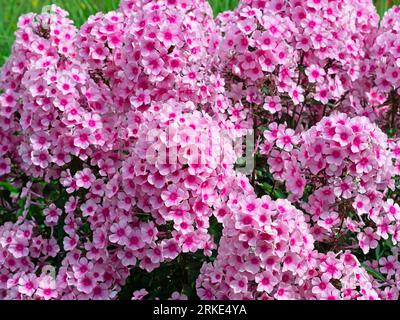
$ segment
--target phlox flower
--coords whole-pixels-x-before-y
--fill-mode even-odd
[[[148,291],[145,289],[142,289],[134,291],[132,296],[132,300],[142,300],[147,294],[148,296]]]
[[[98,207],[97,203],[94,200],[90,199],[84,203],[80,206],[80,210],[82,211],[82,215],[85,217],[91,216],[95,215]]]
[[[169,186],[167,190],[162,193],[161,196],[164,202],[165,206],[170,207],[176,205],[177,205],[182,201],[188,198],[188,192],[182,189],[177,186],[172,185],[170,186]]]
[[[328,213],[324,212],[320,217],[319,222],[318,220],[318,225],[325,229],[329,231],[334,227],[341,221],[337,212],[332,212]]]
[[[266,271],[262,272],[264,273],[258,274],[256,275],[255,280],[257,284],[258,282],[257,290],[261,292],[265,292],[270,293],[278,282],[279,282],[277,278],[273,276],[270,272]]]
[[[245,292],[247,291],[248,281],[247,277],[239,275],[236,275],[229,285],[232,289],[234,293],[240,293]]]
[[[77,148],[85,149],[89,147],[90,143],[90,135],[91,133],[89,129],[83,129],[77,131],[76,136],[74,140],[74,146],[79,147]]]
[[[400,266],[400,264],[394,256],[388,256],[387,258],[385,257],[381,257],[383,258],[379,259],[379,265],[381,266],[379,269],[381,273],[386,274],[390,277],[392,274],[393,276]]]
[[[50,204],[50,206],[43,211],[43,212],[46,217],[45,221],[47,225],[52,226],[56,225],[58,220],[62,213],[62,210],[58,208],[57,208],[55,204]]]
[[[156,76],[160,74],[164,66],[164,62],[161,58],[157,53],[152,53],[144,58],[143,61],[143,66],[144,64],[146,74]]]
[[[11,242],[8,247],[8,249],[13,256],[18,259],[29,255],[28,241],[26,239],[20,238],[14,238]]]
[[[383,208],[387,214],[389,219],[392,221],[396,220],[400,218],[400,207],[396,202],[395,204],[393,199],[387,199],[387,201],[383,203]]]
[[[38,166],[43,169],[48,167],[51,159],[50,160],[50,156],[47,150],[43,150],[39,151],[32,151],[31,156],[31,160],[33,164]]]
[[[6,158],[0,158],[0,176],[3,176],[11,172],[11,163],[10,159]]]
[[[117,243],[121,245],[124,245],[128,243],[128,236],[130,229],[127,225],[126,219],[122,219],[121,221],[112,225],[111,224],[110,231],[113,233],[109,236],[109,240],[114,243]]]
[[[375,234],[373,229],[370,227],[364,228],[364,232],[358,233],[357,237],[359,241],[359,245],[365,255],[366,254],[368,253],[370,249],[375,249],[378,245],[378,240],[381,238],[376,234]]]
[[[324,69],[321,68],[315,65],[310,65],[305,71],[308,78],[311,83],[316,83],[314,82],[322,83],[324,79],[325,72]]]
[[[273,114],[282,110],[282,107],[280,102],[280,98],[277,96],[273,97],[268,97],[265,99],[264,108],[266,110]]]
[[[58,294],[56,288],[56,283],[54,279],[53,279],[49,276],[43,276],[38,279],[38,287],[35,294],[45,300],[53,299],[57,298]]]
[[[188,300],[188,297],[184,294],[182,294],[178,292],[173,292],[171,296],[168,300]]]
[[[180,251],[178,245],[178,243],[173,239],[168,239],[170,240],[163,241],[162,244],[163,252],[163,256],[167,259],[175,259],[178,255]]]
[[[24,275],[19,278],[18,283],[18,290],[20,293],[29,297],[33,297],[32,296],[38,287],[38,282],[37,277],[33,274],[27,274],[29,275]]]
[[[75,174],[74,178],[76,182],[76,186],[79,188],[83,188],[88,189],[90,188],[91,184],[95,179],[95,177],[91,170],[88,168],[86,168],[81,171],[79,171]]]
[[[295,132],[291,129],[287,129],[285,130],[279,130],[277,134],[277,138],[276,145],[280,148],[284,150],[289,152],[293,149],[293,145],[297,143],[297,137],[295,136]]]

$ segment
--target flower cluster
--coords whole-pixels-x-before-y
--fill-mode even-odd
[[[227,208],[230,212],[224,219],[224,229],[220,244],[216,261],[212,263],[205,263],[197,280],[197,288],[199,297],[203,299],[345,299],[376,299],[378,296],[373,286],[372,279],[360,266],[356,258],[348,252],[339,255],[331,252],[325,254],[314,251],[314,239],[309,230],[306,218],[303,212],[295,208],[288,200],[282,199],[273,202],[267,195],[259,198],[252,192],[245,192],[239,187],[228,195]]]
[[[223,37],[220,48],[221,69],[225,73],[227,85],[230,89],[228,94],[233,101],[234,109],[249,109],[254,115],[256,125],[272,119],[290,119],[290,126],[296,127],[304,122],[305,126],[312,125],[331,110],[340,108],[342,102],[347,96],[355,81],[359,79],[367,44],[379,20],[371,1],[273,1],[243,0],[235,11],[222,13],[218,18]]]
[[[0,227],[0,261],[3,267],[0,273],[0,298],[5,299],[40,299],[44,300],[55,299],[109,299],[115,297],[129,273],[119,261],[117,252],[108,255],[104,250],[98,249],[96,245],[89,243],[85,243],[84,250],[74,249],[62,256],[62,250],[55,237],[51,236],[47,239],[46,235],[38,232],[38,226],[32,221],[20,219],[15,223],[8,222]],[[64,256],[60,266],[56,272],[55,260],[59,259]],[[98,242],[102,237],[95,233],[95,241]],[[87,251],[86,255],[81,251]]]
[[[373,40],[367,50],[366,55],[362,62],[361,75],[360,79],[352,91],[352,99],[345,103],[347,113],[360,114],[367,116],[372,120],[390,129],[395,128],[399,123],[398,107],[400,94],[400,73],[399,69],[400,49],[400,26],[399,22],[400,12],[400,7],[395,6],[385,14],[380,23],[379,29],[374,36]],[[395,130],[392,134],[396,134]]]
[[[400,24],[399,20],[400,14],[400,7],[397,6],[388,11],[383,18],[380,24],[380,29],[373,48],[374,58],[379,60],[376,62],[378,66],[376,70],[376,90],[381,93],[388,93],[392,90],[395,90],[397,94],[400,94],[399,90],[400,86],[400,77],[398,69],[399,68],[400,48],[399,41],[400,43]]]
[[[383,257],[378,257],[377,256],[378,260],[368,261],[366,263],[367,266],[376,272],[381,275],[380,293],[380,298],[386,300],[398,300],[400,287],[399,288],[400,267],[398,247],[393,247],[387,256]]]
[[[385,194],[389,187],[394,189],[392,154],[387,137],[379,128],[365,117],[349,118],[343,113],[324,118],[316,125],[299,135],[282,125],[272,123],[264,133],[265,141],[260,151],[268,156],[268,164],[275,179],[286,183],[286,190],[291,193],[289,197],[293,202],[298,201],[306,212],[311,216],[314,237],[321,241],[331,242],[338,234],[341,238],[349,231],[357,233],[360,247],[365,253],[376,248],[379,239],[391,236],[397,241],[400,217],[391,199],[385,201]],[[304,196],[306,190],[307,197]]]
[[[4,287],[0,293],[7,298],[47,298],[35,291],[42,277],[52,285],[48,298],[69,299],[115,299],[132,268],[138,267],[149,272],[183,252],[195,252],[201,248],[207,257],[216,246],[207,231],[214,201],[226,190],[225,181],[235,174],[233,167],[236,157],[232,142],[236,129],[217,113],[225,105],[223,80],[210,69],[209,43],[204,41],[213,21],[206,9],[207,25],[201,18],[198,22],[189,5],[176,12],[170,2],[150,2],[128,16],[119,11],[94,16],[77,32],[65,12],[53,5],[51,12],[21,17],[12,56],[2,71],[2,119],[9,124],[2,127],[1,173],[23,188],[27,198],[22,219],[7,227],[19,230],[30,220],[32,239],[10,246],[4,241],[0,245],[11,265],[3,270]],[[29,243],[37,238],[52,245],[51,258],[45,253],[32,256]],[[61,265],[51,281],[45,270],[45,265]],[[20,280],[35,284],[29,294],[18,284]],[[23,253],[25,268],[11,262],[20,257],[14,246]],[[56,197],[46,198],[45,182]],[[162,69],[155,68],[156,55]],[[16,166],[12,172],[10,157]],[[31,177],[37,180],[27,183]]]
[[[18,29],[12,55],[3,68],[0,79],[0,85],[4,91],[0,98],[1,112],[0,116],[1,128],[0,132],[1,142],[1,163],[0,176],[11,172],[9,157],[31,176],[38,176],[44,173],[43,169],[48,168],[51,162],[57,162],[61,166],[69,161],[68,153],[76,150],[70,139],[71,126],[80,117],[79,110],[79,95],[77,89],[85,82],[85,76],[80,64],[74,60],[76,53],[73,44],[77,31],[68,18],[65,11],[53,6],[54,14],[44,13],[40,15],[29,14],[21,17],[18,23]],[[62,113],[64,117],[60,119],[57,115]],[[25,134],[15,135],[22,132]]]
[[[79,58],[84,62],[88,62],[89,71],[97,81],[105,83],[108,87],[105,94],[111,98],[116,109],[121,111],[127,108],[142,111],[153,101],[167,101],[172,98],[179,101],[201,104],[203,110],[218,115],[225,110],[229,102],[225,97],[224,79],[217,73],[213,72],[214,68],[215,52],[218,46],[219,37],[212,16],[211,7],[204,1],[121,1],[121,11],[104,14],[100,13],[91,17],[82,27],[78,36]],[[237,129],[230,123],[230,131]]]
[[[400,170],[400,141],[385,134],[395,135],[399,100],[400,73],[399,6],[386,13],[378,29],[378,17],[370,0],[242,0],[237,10],[223,13],[214,21],[210,5],[204,0],[122,0],[118,10],[92,16],[78,30],[62,9],[51,5],[49,12],[21,16],[11,56],[0,72],[0,189],[0,299],[117,299],[132,272],[152,272],[173,260],[203,254],[203,265],[196,283],[197,295],[205,299],[398,299],[400,216],[397,193]],[[252,131],[256,165],[250,179],[235,170],[237,160],[243,155],[242,143],[235,140]],[[136,300],[155,296],[138,284],[129,297]],[[171,299],[188,299],[175,287],[165,296]],[[215,230],[215,220],[222,228],[222,234]],[[369,259],[374,249],[376,261]]]

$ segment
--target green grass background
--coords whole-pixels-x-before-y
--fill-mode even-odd
[[[118,8],[119,0],[0,0],[0,67],[4,62],[10,53],[11,47],[14,40],[14,33],[16,28],[16,24],[19,16],[25,13],[32,12],[40,12],[42,7],[53,3],[58,5],[66,10],[70,13],[71,18],[75,21],[77,25],[81,25],[90,15],[100,11],[106,12]],[[209,0],[215,14],[226,10],[233,9],[237,4],[238,0]],[[375,0],[378,12],[382,16],[393,4],[400,4],[400,0]]]

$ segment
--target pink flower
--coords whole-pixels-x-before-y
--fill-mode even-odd
[[[293,194],[301,196],[303,194],[305,186],[306,186],[306,179],[303,178],[305,177],[299,176],[295,176],[293,177],[289,177],[289,178],[286,183],[287,190],[292,192]]]
[[[343,267],[336,259],[331,256],[328,256],[328,257],[320,266],[321,271],[324,272],[329,279],[333,278],[334,279],[338,279],[340,278],[342,274],[341,269],[342,271]]]
[[[196,252],[199,248],[199,240],[194,233],[195,232],[191,232],[183,235],[180,240],[182,247],[182,252]]]
[[[325,229],[329,231],[334,227],[341,221],[337,212],[332,212],[328,213],[324,212],[320,217],[320,220],[318,221],[318,225]]]
[[[388,256],[387,258],[385,257],[381,257],[383,258],[379,259],[379,265],[381,266],[379,269],[381,273],[386,274],[389,276],[394,275],[396,271],[400,268],[400,264],[394,256]]]
[[[113,233],[109,236],[109,240],[114,243],[116,243],[122,245],[126,245],[128,242],[128,235],[130,231],[130,229],[127,225],[126,219],[122,219],[120,222],[112,224],[110,228],[111,233]]]
[[[24,275],[19,278],[18,283],[18,290],[21,294],[26,295],[31,298],[38,287],[38,283],[37,278],[34,274],[27,274],[29,275]]]
[[[372,169],[373,167],[371,161],[368,156],[362,156],[356,165],[356,169],[357,173],[361,174],[364,173],[369,173]]]
[[[143,299],[147,294],[148,296],[148,291],[145,289],[142,289],[134,291],[132,296],[132,300],[143,300]]]
[[[83,130],[79,130],[76,132],[76,136],[74,140],[74,146],[75,146],[82,149],[86,149],[89,147],[90,143],[90,135],[91,133],[89,129],[81,129]]]
[[[55,204],[50,204],[48,208],[46,208],[43,212],[45,216],[46,216],[45,221],[48,226],[54,226],[57,224],[58,220],[62,213],[62,210],[58,208],[57,208]]]
[[[317,82],[318,83],[322,83],[324,80],[325,73],[324,69],[321,68],[315,65],[309,65],[311,66],[307,67],[305,72],[308,77],[309,82],[313,83]]]
[[[9,252],[16,258],[18,259],[19,258],[25,257],[29,255],[29,251],[28,242],[26,239],[20,238],[14,238],[11,242],[8,247]]]
[[[57,87],[62,94],[65,95],[73,94],[75,93],[74,82],[70,77],[66,75],[62,75],[58,80],[57,83]]]
[[[326,159],[327,162],[334,165],[339,166],[341,165],[346,155],[344,151],[342,149],[334,147],[332,147],[329,151],[329,153]]]
[[[79,242],[79,238],[77,234],[75,233],[71,234],[68,235],[70,236],[65,237],[63,241],[63,244],[64,250],[69,251],[70,251],[74,250],[77,246]]]
[[[333,138],[334,141],[336,141],[343,147],[347,146],[353,139],[353,133],[351,129],[347,126],[343,125],[336,127],[336,133]]]
[[[96,60],[105,60],[109,53],[109,50],[103,46],[102,45],[98,45],[95,47],[91,48],[91,57]]]
[[[127,247],[132,250],[137,250],[142,249],[145,245],[144,241],[142,239],[142,235],[140,231],[134,229],[128,233],[127,238],[128,239],[126,243]]]
[[[7,174],[11,172],[11,163],[10,159],[6,158],[0,158],[0,177]]]
[[[237,275],[236,275],[233,280],[229,283],[229,285],[232,289],[234,293],[243,293],[247,291],[248,280],[245,276]]]
[[[264,105],[264,109],[268,111],[272,114],[273,114],[282,110],[282,105],[281,107],[280,98],[277,96],[273,96],[275,97],[266,97]]]
[[[131,104],[133,108],[137,108],[143,106],[141,105],[146,105],[150,103],[151,99],[149,90],[138,90],[138,91],[134,97],[133,95],[130,99]]]
[[[359,242],[360,247],[365,255],[368,253],[370,249],[375,249],[378,245],[378,241],[380,237],[374,233],[374,230],[370,227],[364,228],[364,232],[359,233],[357,236]]]
[[[56,283],[54,279],[53,279],[49,276],[41,276],[38,280],[38,288],[36,292],[36,295],[44,299],[45,300],[56,299],[58,295],[56,288]]]
[[[179,251],[178,243],[173,239],[168,239],[170,240],[163,241],[162,248],[163,246],[163,252],[164,258],[169,259],[174,259],[178,256],[180,249]]]
[[[164,191],[161,195],[162,200],[164,201],[164,205],[168,207],[172,206],[177,205],[182,201],[186,199],[187,199],[188,195],[187,191],[184,190],[175,185],[170,185],[167,190],[168,191]]]
[[[188,300],[188,297],[184,294],[182,294],[178,292],[173,292],[171,296],[168,300]]]
[[[388,218],[392,221],[396,221],[394,220],[400,219],[400,207],[396,202],[395,204],[393,199],[388,199],[386,200],[388,201],[384,202],[383,207],[385,211],[388,215]]]
[[[303,96],[304,91],[301,87],[294,85],[290,88],[289,93],[289,95],[293,101],[294,104],[297,105],[303,102],[304,102],[304,94]]]
[[[47,168],[48,167],[50,162],[50,158],[49,154],[47,150],[43,150],[41,151],[32,151],[31,155],[31,159],[33,164],[38,166],[43,169]]]
[[[272,275],[269,271],[264,271],[263,273],[256,275],[255,280],[257,284],[258,282],[257,291],[271,293],[275,286],[279,282],[277,278]]]
[[[80,206],[80,208],[82,212],[83,217],[93,216],[95,215],[98,208],[98,206],[96,202],[94,200],[90,199]]]
[[[330,282],[331,277],[330,279],[329,275],[324,273],[325,274],[322,274],[321,278],[318,277],[313,279],[312,282],[313,287],[312,288],[312,292],[318,296],[319,297],[326,294],[327,291],[331,290],[333,286],[332,285]]]
[[[93,132],[97,130],[97,129],[101,129],[103,126],[100,115],[96,114],[85,114],[83,118],[84,118],[84,127],[89,129],[89,130]]]
[[[78,188],[82,188],[89,189],[92,183],[95,179],[95,177],[91,170],[88,168],[86,168],[81,171],[78,171],[75,175],[76,184]]]
[[[282,129],[278,131],[276,145],[280,148],[288,152],[292,151],[293,149],[293,145],[297,143],[298,140],[295,134],[294,130],[290,129],[282,130]]]
[[[90,272],[88,272],[78,279],[76,289],[77,287],[77,290],[86,294],[91,294],[96,285],[97,284],[93,276]]]
[[[164,66],[164,62],[163,61],[157,53],[152,53],[144,58],[143,60],[143,64],[145,68],[145,71],[147,74],[156,76],[159,75]]]
[[[167,48],[172,47],[170,46],[178,45],[180,42],[180,38],[179,31],[177,27],[173,25],[164,25],[160,27],[160,32],[158,35],[158,40]]]
[[[371,208],[370,201],[368,197],[363,195],[358,195],[355,199],[353,203],[353,206],[356,210],[359,215],[365,214],[369,213],[369,211]]]

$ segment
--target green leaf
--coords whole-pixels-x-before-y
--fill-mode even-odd
[[[218,221],[214,216],[210,218],[210,225],[208,231],[208,232],[213,238],[216,244],[218,245],[222,234],[222,224],[218,222]]]
[[[273,195],[278,199],[286,199],[287,197],[287,196],[284,192],[279,189],[275,189]]]
[[[270,194],[272,192],[273,186],[266,182],[262,182],[264,183],[259,183],[259,185],[266,193]]]
[[[236,166],[239,167],[245,167],[246,163],[246,158],[242,157],[240,158],[238,158],[236,162]]]
[[[378,245],[376,249],[375,250],[375,254],[376,260],[378,260],[382,257],[384,252],[381,244],[379,242]]]
[[[388,1],[384,0],[378,0],[377,3],[377,10],[380,17],[383,17],[385,12],[388,10]]]
[[[3,188],[11,193],[18,194],[19,192],[19,190],[11,185],[9,182],[4,181],[0,181],[0,187],[4,187]]]
[[[389,238],[382,243],[383,247],[383,251],[388,250],[386,251],[390,251],[392,249],[393,245],[391,238],[391,236],[389,236]]]
[[[385,281],[386,279],[383,275],[370,267],[363,263],[361,263],[361,266],[365,268],[367,272],[375,278],[381,281]]]
[[[387,133],[389,137],[394,137],[397,131],[397,129],[395,128],[388,128],[387,131]]]

